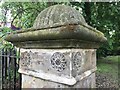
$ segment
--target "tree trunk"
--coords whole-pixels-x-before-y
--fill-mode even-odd
[[[86,21],[90,26],[91,24],[90,25],[91,17],[91,6],[90,2],[85,2],[84,7],[85,7],[85,11],[86,17],[85,16]]]

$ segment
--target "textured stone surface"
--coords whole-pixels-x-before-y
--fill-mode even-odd
[[[39,78],[41,82],[49,80],[53,82],[56,82],[68,85],[74,85],[78,82],[85,78],[87,79],[88,76],[95,72],[96,68],[96,50],[94,49],[21,49],[21,54],[20,67],[19,72],[25,74],[35,77]],[[44,79],[43,81],[41,80]],[[24,81],[23,82],[24,84]]]
[[[40,28],[47,28],[54,27],[63,26],[71,24],[75,25],[73,24],[80,24],[78,23],[86,24],[86,23],[83,17],[80,13],[81,12],[79,12],[75,9],[69,6],[63,5],[56,5],[49,7],[42,11],[37,17],[34,23],[33,28],[37,29],[36,28],[42,29]]]
[[[100,44],[102,43],[91,42],[87,42],[79,40],[71,40],[73,39],[69,40],[65,39],[67,40],[49,40],[37,41],[33,41],[19,42],[14,42],[14,45],[20,47],[20,48],[31,49],[51,49],[52,48],[56,49],[60,49],[67,48],[65,49],[74,48],[81,48],[82,49],[87,48],[85,49],[99,48],[99,44]]]
[[[23,74],[22,75],[22,88],[95,88],[95,82],[96,84],[95,77],[95,73],[92,73],[91,75],[85,78],[80,81],[79,81],[74,85],[71,86],[63,84],[50,81],[45,80],[43,79],[37,78]]]

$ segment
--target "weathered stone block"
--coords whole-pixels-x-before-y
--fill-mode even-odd
[[[51,81],[60,83],[68,85],[74,85],[78,82],[90,75],[96,70],[96,62],[95,64],[96,59],[95,54],[96,54],[96,50],[94,49],[21,49],[21,54],[20,67],[19,72],[24,74],[31,75],[31,76],[39,78],[44,81],[45,80],[49,80]]]
[[[87,77],[86,77],[80,81],[75,84],[76,85],[71,85],[73,86],[63,84],[50,81],[38,78],[23,74],[22,75],[22,87],[25,88],[95,88],[95,82],[96,84],[95,77],[95,73],[92,73],[92,74]]]

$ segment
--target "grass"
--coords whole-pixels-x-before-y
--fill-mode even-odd
[[[117,83],[119,78],[118,77],[119,71],[118,66],[120,63],[120,56],[107,56],[106,58],[102,58],[97,60],[97,73],[101,73],[107,75],[107,77],[111,79],[111,80],[115,80]]]

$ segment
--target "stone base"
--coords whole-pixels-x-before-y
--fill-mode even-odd
[[[22,87],[25,88],[71,88],[95,88],[95,74],[94,74],[96,70],[96,50],[94,49],[21,49],[20,60],[20,66],[19,71],[22,75],[22,79],[23,79],[22,83]]]
[[[67,85],[54,82],[45,80],[43,79],[37,78],[23,74],[22,77],[22,88],[95,88],[95,82],[96,84],[95,79],[95,73],[92,73],[92,74],[87,77],[86,77],[80,81],[75,84],[76,85],[71,86]]]

